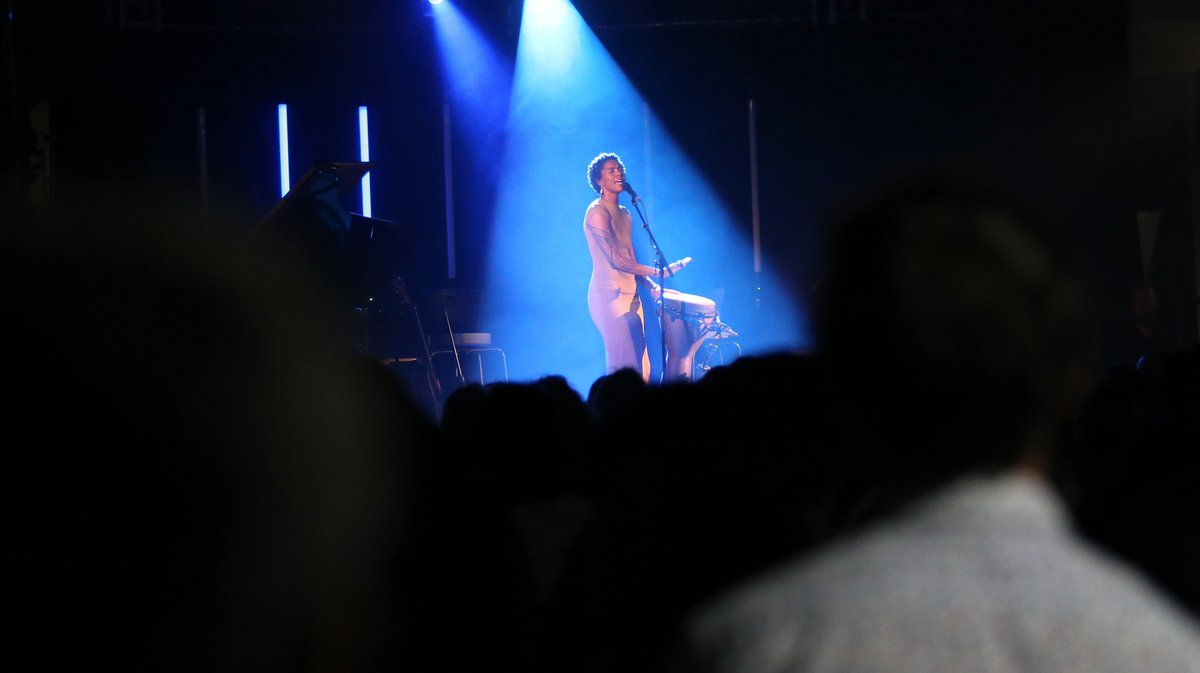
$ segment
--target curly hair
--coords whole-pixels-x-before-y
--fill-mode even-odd
[[[617,154],[609,152],[605,152],[596,156],[588,165],[587,174],[589,185],[595,192],[600,193],[601,189],[598,185],[601,168],[606,161],[610,159],[616,160],[623,171],[625,168],[624,163]]]

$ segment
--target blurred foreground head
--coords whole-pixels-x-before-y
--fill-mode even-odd
[[[14,237],[0,247],[0,272],[9,326],[2,379],[5,390],[2,515],[6,541],[2,586],[8,625],[5,649],[26,671],[111,667],[127,670],[261,670],[294,671],[371,670],[386,664],[400,618],[391,593],[393,566],[405,524],[408,458],[427,438],[427,427],[386,378],[346,349],[330,315],[324,290],[306,276],[185,232],[171,231],[169,219],[122,234],[123,221],[97,213],[84,225]]]
[[[1091,371],[1094,353],[1081,288],[1067,244],[1059,231],[993,185],[972,179],[933,176],[893,186],[844,214],[832,230],[820,321],[820,348],[829,361],[838,399],[854,441],[877,476],[899,490],[919,491],[965,473],[996,471],[1042,455],[1071,410]]]

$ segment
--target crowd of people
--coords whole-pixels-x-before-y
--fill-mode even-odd
[[[727,672],[738,671],[1200,671],[1200,505],[1187,464],[1200,439],[1199,353],[1186,349],[1155,361],[1155,373],[1098,359],[1070,250],[1055,228],[983,184],[942,179],[906,184],[864,200],[833,223],[813,351],[745,355],[694,380],[650,383],[641,365],[613,367],[582,392],[560,377],[461,385],[432,416],[387,369],[346,349],[317,282],[290,267],[185,236],[10,235],[0,250],[11,325],[6,367],[4,488],[6,656],[28,671],[116,665],[124,670]],[[47,298],[69,296],[73,310],[65,316]]]

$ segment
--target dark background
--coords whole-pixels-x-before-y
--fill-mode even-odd
[[[827,211],[888,176],[926,167],[951,165],[989,173],[1069,227],[1095,293],[1097,325],[1110,361],[1131,361],[1145,348],[1129,298],[1136,287],[1149,283],[1160,296],[1160,331],[1174,346],[1191,346],[1197,339],[1195,240],[1199,210],[1198,91],[1200,5],[1182,0],[952,1],[577,1],[578,10],[727,204],[750,225],[748,102],[755,104],[762,229],[773,243],[764,253],[775,267],[794,270],[788,281],[797,295],[811,291],[821,224]],[[435,36],[423,0],[257,1],[7,0],[3,42],[6,121],[3,139],[7,227],[27,223],[22,213],[104,200],[141,213],[162,213],[168,224],[237,238],[252,230],[278,201],[274,105],[285,100],[291,110],[293,182],[307,163],[357,159],[356,105],[370,105],[378,174],[389,179],[373,184],[374,216],[393,223],[394,263],[412,290],[477,287],[484,250],[472,249],[476,229],[490,225],[472,192],[488,169],[487,158],[456,164],[455,189],[460,277],[447,279],[440,77]],[[458,4],[508,53],[514,51],[519,2],[462,0]],[[1137,227],[1137,211],[1161,211],[1161,226],[1147,270]]]

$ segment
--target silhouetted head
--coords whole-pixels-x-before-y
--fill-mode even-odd
[[[1048,443],[1090,374],[1093,350],[1081,288],[1065,241],[1056,230],[993,185],[971,179],[927,177],[886,190],[841,218],[831,233],[818,333],[820,350],[828,360],[837,395],[855,441],[867,447],[869,460],[892,479],[930,485],[967,472],[999,470]]]
[[[589,388],[586,404],[596,420],[603,420],[627,405],[639,402],[649,387],[639,371],[626,367],[598,377]]]

